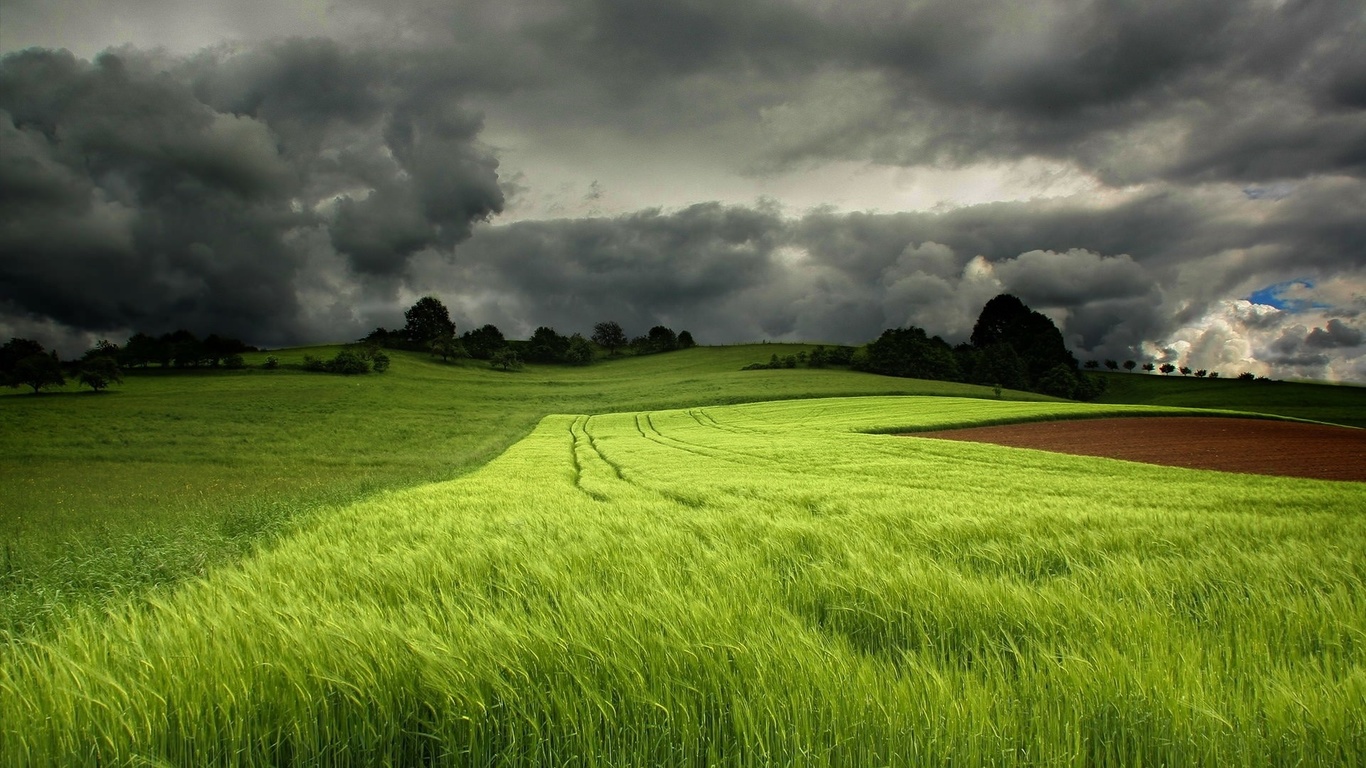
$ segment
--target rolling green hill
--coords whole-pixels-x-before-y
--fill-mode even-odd
[[[303,372],[295,369],[191,372],[134,371],[112,394],[93,395],[69,385],[66,392],[34,396],[18,393],[0,395],[0,509],[0,632],[28,631],[75,605],[121,600],[125,594],[174,583],[235,559],[315,513],[384,490],[450,479],[484,464],[526,435],[547,413],[592,413],[825,396],[915,394],[994,396],[988,388],[867,375],[840,370],[740,371],[743,365],[811,347],[762,344],[703,348],[646,357],[625,357],[580,368],[528,365],[524,371],[505,374],[473,360],[449,366],[424,355],[398,352],[388,373],[348,377]],[[272,351],[287,366],[308,356],[331,357],[336,347]],[[1010,399],[1046,399],[1027,393],[1005,393]],[[248,356],[251,366],[265,362],[266,352]]]
[[[868,432],[882,429],[1170,409],[932,397],[867,397],[546,417],[530,435],[477,471],[454,480],[386,493],[337,509],[267,552],[139,605],[80,617],[43,639],[0,648],[0,762],[75,765],[129,764],[543,766],[1181,765],[1185,766],[1362,765],[1366,760],[1366,594],[1361,589],[1366,548],[1363,484],[1233,475]]]
[[[1203,408],[1221,408],[1361,427],[1366,427],[1366,387],[1275,381],[1246,381],[1229,378],[1212,379],[1154,374],[1100,372],[1107,382],[1107,390],[1098,402],[1164,405]]]

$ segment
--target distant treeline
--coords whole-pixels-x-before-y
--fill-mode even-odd
[[[652,327],[646,334],[631,338],[615,320],[597,323],[590,338],[578,333],[565,336],[546,326],[537,327],[529,340],[508,340],[496,325],[488,324],[460,335],[445,306],[437,298],[428,296],[421,299],[405,312],[405,327],[400,329],[377,328],[361,340],[363,344],[392,349],[423,351],[447,361],[468,358],[489,361],[493,367],[510,370],[520,367],[523,362],[558,364],[585,365],[597,358],[600,351],[611,357],[624,354],[645,355],[690,348],[697,344],[687,330],[676,332],[662,325]]]
[[[982,310],[968,342],[954,346],[918,327],[886,329],[876,340],[859,348],[838,347],[831,351],[821,346],[808,355],[779,359],[776,355],[766,364],[754,363],[746,369],[847,364],[851,369],[902,377],[960,382],[1041,393],[1070,399],[1091,400],[1103,393],[1106,380],[1080,373],[1078,361],[1066,348],[1061,333],[1048,317],[1031,309],[1015,296],[1003,293],[990,300]]]

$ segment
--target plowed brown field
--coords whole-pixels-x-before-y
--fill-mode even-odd
[[[970,441],[1075,454],[1116,458],[1155,464],[1236,472],[1366,482],[1366,429],[1267,420],[1206,417],[1142,417],[1042,422],[917,433],[913,436]]]

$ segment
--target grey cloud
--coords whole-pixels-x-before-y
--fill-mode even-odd
[[[918,165],[980,162],[1034,155],[1073,161],[1115,185],[1159,179],[1297,179],[1320,173],[1363,174],[1366,115],[1353,107],[1362,83],[1359,50],[1366,23],[1350,3],[1159,2],[1136,4],[1105,1],[1016,3],[946,0],[825,5],[794,2],[659,2],[646,9],[622,0],[584,0],[526,27],[546,61],[566,63],[554,88],[606,89],[613,97],[595,102],[598,120],[630,123],[661,111],[687,124],[694,112],[676,106],[689,104],[714,123],[730,121],[739,135],[755,143],[753,168],[773,168],[835,158]],[[855,107],[831,116],[829,97],[819,83],[841,81]],[[791,118],[754,130],[754,115]],[[712,77],[723,77],[724,88],[697,90]]]
[[[1045,306],[1075,306],[1093,301],[1148,296],[1154,292],[1155,282],[1139,264],[1126,254],[1110,257],[1079,249],[1061,252],[1033,250],[997,265],[995,271],[1008,289],[1030,304]]]
[[[1303,339],[1306,347],[1325,349],[1357,347],[1363,343],[1363,334],[1361,330],[1352,327],[1338,319],[1330,319],[1324,328],[1316,327]]]
[[[87,62],[65,52],[30,50],[0,58],[0,251],[1,301],[23,314],[52,319],[76,329],[168,330],[176,326],[234,334],[262,343],[300,342],[308,327],[298,296],[318,283],[310,253],[321,242],[300,233],[322,228],[352,274],[380,275],[391,292],[418,251],[449,250],[503,205],[494,155],[477,140],[483,124],[477,114],[460,106],[460,82],[424,58],[352,50],[331,42],[289,40],[253,48],[212,50],[187,59],[123,48]]]

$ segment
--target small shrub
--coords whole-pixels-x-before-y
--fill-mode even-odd
[[[280,364],[278,358],[272,355],[267,357],[265,362],[262,367],[267,370],[273,370],[278,369]]]
[[[223,360],[223,364],[225,368],[232,370],[237,370],[244,369],[246,366],[244,359],[240,354],[233,354],[226,356]]]
[[[372,369],[377,373],[382,373],[388,370],[390,363],[390,358],[382,352],[376,352],[372,354],[371,361]]]
[[[360,355],[350,350],[342,350],[330,361],[325,366],[328,372],[346,375],[352,375],[368,373],[370,369],[369,363]]]

